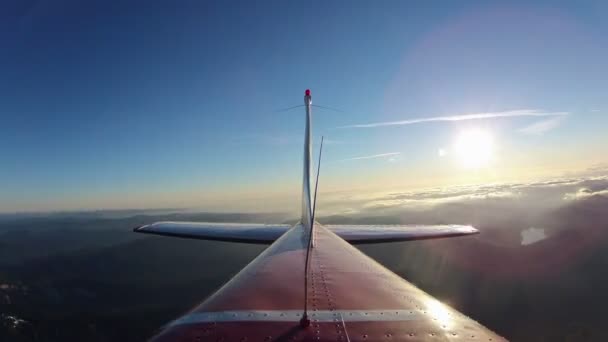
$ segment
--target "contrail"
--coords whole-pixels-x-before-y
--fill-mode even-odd
[[[386,157],[390,156],[399,155],[402,153],[400,152],[392,152],[388,153],[385,153],[373,155],[357,157],[342,159],[336,161],[339,162],[355,160],[358,160],[369,159]]]
[[[556,118],[545,119],[520,129],[518,131],[525,134],[534,135],[541,135],[559,126],[562,121],[563,121],[564,117],[554,117]]]
[[[369,128],[387,126],[408,125],[428,122],[447,121],[458,121],[508,117],[531,116],[539,117],[554,116],[564,116],[570,114],[567,112],[545,112],[538,110],[525,109],[523,110],[517,110],[498,112],[479,113],[459,115],[422,118],[418,118],[398,121],[382,122],[341,126],[337,128]]]

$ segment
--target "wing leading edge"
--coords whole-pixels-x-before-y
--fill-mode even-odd
[[[286,224],[263,224],[241,223],[178,222],[157,222],[155,223],[141,226],[134,229],[134,232],[160,235],[194,239],[261,244],[268,244],[273,242],[292,227]]]

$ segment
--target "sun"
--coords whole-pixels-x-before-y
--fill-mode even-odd
[[[468,129],[460,133],[455,141],[454,150],[456,157],[463,167],[470,169],[477,169],[488,166],[493,157],[493,141],[490,133],[481,129]]]

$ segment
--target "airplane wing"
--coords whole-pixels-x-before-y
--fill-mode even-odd
[[[195,239],[265,244],[272,243],[292,227],[286,224],[221,223],[199,222],[159,222],[134,228],[135,232]],[[476,234],[480,232],[471,226],[455,225],[322,225],[350,243],[355,244],[407,241],[440,238]]]
[[[478,230],[471,226],[461,225],[323,225],[323,226],[350,243],[355,244],[390,242],[418,240],[440,238],[459,236],[465,235],[478,234]]]
[[[166,325],[151,341],[155,342],[226,341],[341,341],[345,342],[392,341],[414,342],[419,341],[482,341],[503,342],[507,341],[470,318],[449,307],[387,269],[321,225],[315,227],[316,245],[310,249],[310,259],[307,267],[308,236],[302,225],[295,225],[221,288],[194,309]],[[306,302],[311,325],[303,327],[301,321]]]
[[[272,243],[292,227],[286,224],[225,223],[193,222],[158,222],[134,228],[134,232],[178,237],[196,239],[235,242],[255,243],[264,244]]]
[[[158,222],[134,228],[134,232],[141,233],[182,237],[192,239],[267,244],[273,242],[290,229],[291,225],[283,224],[236,223],[202,222]],[[470,226],[452,225],[341,225],[322,225],[350,243],[355,244],[406,241],[432,239],[474,234],[479,234],[478,230]]]

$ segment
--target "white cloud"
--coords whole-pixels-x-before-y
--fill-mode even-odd
[[[478,113],[448,116],[443,116],[423,118],[418,118],[405,120],[373,123],[348,125],[339,127],[340,128],[367,128],[402,125],[408,125],[428,122],[451,121],[457,121],[474,120],[507,117],[518,117],[525,116],[544,117],[553,116],[562,117],[569,114],[566,112],[548,112],[532,109],[524,109],[520,110],[497,112]]]
[[[523,128],[519,129],[519,132],[530,135],[541,135],[555,128],[560,124],[564,117],[560,116],[561,117],[556,117],[536,122],[530,125]]]
[[[547,238],[547,236],[544,229],[540,228],[531,227],[527,229],[522,231],[521,232],[521,245],[530,245],[543,240]]]
[[[563,199],[566,200],[577,200],[587,198],[593,196],[604,196],[608,197],[608,189],[602,189],[595,191],[591,189],[584,187],[583,188],[579,188],[576,192],[564,194]]]

